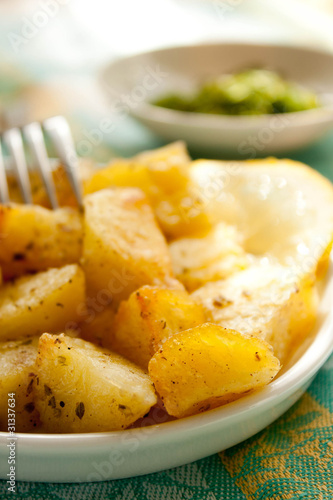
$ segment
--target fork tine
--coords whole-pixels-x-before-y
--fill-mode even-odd
[[[1,142],[0,145],[0,203],[5,204],[9,203],[9,196],[7,180],[6,175],[5,166],[3,158],[2,151]]]
[[[29,204],[32,203],[32,198],[31,189],[28,170],[24,152],[23,142],[20,130],[17,128],[13,128],[8,130],[3,133],[3,139],[7,147],[12,158],[14,170],[17,178],[24,202]]]
[[[83,206],[83,202],[82,187],[78,175],[78,157],[77,157],[70,129],[67,120],[61,116],[55,116],[44,121],[43,126],[45,130],[49,135],[53,143],[59,157],[63,164],[79,205],[81,209]]]
[[[42,179],[48,196],[53,209],[58,208],[58,204],[56,192],[51,171],[51,165],[47,153],[44,140],[42,129],[38,122],[33,122],[23,128],[24,137],[26,138]]]

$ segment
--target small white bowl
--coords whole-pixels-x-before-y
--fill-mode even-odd
[[[176,47],[143,53],[115,61],[108,66],[103,73],[103,86],[107,90],[112,103],[122,107],[122,112],[129,112],[149,128],[169,141],[183,139],[193,149],[203,151],[211,156],[217,153],[229,154],[247,158],[252,158],[269,154],[278,154],[301,148],[317,140],[326,132],[333,127],[333,55],[324,51],[305,48],[274,45],[261,45],[238,43],[221,43]],[[285,78],[299,83],[315,91],[321,99],[323,106],[317,109],[292,113],[255,116],[228,116],[182,112],[167,109],[149,104],[155,99],[171,92],[190,93],[205,81],[223,74],[228,74],[253,67],[265,67],[278,72]]]

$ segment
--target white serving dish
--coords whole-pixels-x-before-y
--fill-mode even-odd
[[[330,267],[322,292],[317,324],[311,335],[272,383],[261,390],[240,399],[223,407],[209,411],[199,415],[147,427],[109,433],[56,435],[48,434],[17,434],[16,459],[16,479],[23,481],[61,482],[83,482],[109,480],[151,473],[189,463],[228,448],[248,438],[266,427],[281,415],[297,401],[309,385],[320,368],[333,350],[333,260]],[[8,461],[7,434],[3,432],[0,435],[0,478],[6,479],[9,468]]]
[[[156,133],[169,141],[184,139],[192,150],[209,153],[211,157],[217,154],[228,154],[246,159],[271,154],[279,154],[304,147],[318,139],[333,127],[333,55],[328,52],[306,48],[277,45],[242,43],[217,43],[167,48],[139,54],[112,62],[104,71],[102,76],[103,86],[107,91],[110,101],[118,112],[129,112],[141,122]],[[322,99],[323,104],[321,108],[294,113],[257,116],[226,116],[174,111],[151,105],[151,101],[170,92],[188,93],[208,78],[213,78],[222,74],[236,72],[249,67],[267,67],[280,73],[286,78],[297,82],[316,91]]]

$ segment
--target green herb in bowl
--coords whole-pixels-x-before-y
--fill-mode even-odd
[[[252,69],[232,75],[224,75],[206,83],[192,96],[186,96],[175,93],[167,95],[153,102],[154,105],[170,109],[189,112],[229,115],[257,115],[283,113],[287,113],[307,110],[320,107],[318,96],[312,91],[296,83],[285,80],[278,73],[262,69]]]

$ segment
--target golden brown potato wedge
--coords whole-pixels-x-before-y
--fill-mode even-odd
[[[78,311],[79,306],[85,299],[84,275],[79,266],[74,264],[60,268],[56,268],[34,275],[21,277],[14,281],[6,284],[0,288],[0,340],[9,340],[27,336],[37,335],[47,331],[56,332],[66,328],[70,328],[70,324],[77,322],[79,318]]]
[[[181,141],[176,141],[174,142],[153,150],[144,151],[138,154],[134,158],[134,160],[143,164],[148,165],[153,167],[157,166],[162,163],[173,165],[178,165],[190,163],[191,159],[188,153],[187,148],[185,142]]]
[[[168,413],[176,417],[182,417],[192,415],[216,407],[233,400],[248,392],[266,385],[275,377],[280,367],[279,361],[273,355],[272,350],[267,343],[259,339],[250,337],[214,324],[207,323],[197,327],[177,334],[167,339],[160,350],[154,354],[149,363],[149,373]]]
[[[82,223],[80,214],[75,210],[68,208],[49,210],[36,205],[27,205],[14,204],[6,206],[0,206],[0,265],[3,269],[5,278],[12,278],[28,272],[45,270],[51,267],[59,267],[79,261],[81,255],[82,239]]]
[[[143,190],[148,197],[156,195],[164,181],[166,184],[162,187],[168,192],[173,192],[185,188],[188,182],[188,176],[182,167],[190,162],[190,160],[184,142],[179,141],[161,148],[141,153],[130,159],[116,159],[111,161],[110,165],[103,169],[97,170],[86,185],[86,193],[92,193],[110,187],[137,187]]]
[[[34,372],[36,359],[38,351],[38,337],[35,337],[26,339],[0,343],[0,368],[1,372],[0,381],[0,430],[5,431],[10,431],[12,426],[14,432],[28,432],[34,430],[39,424],[38,412],[36,411],[33,399],[31,379],[29,378]]]
[[[171,286],[180,286],[173,276],[171,261],[166,242],[156,223],[154,216],[145,196],[139,189],[133,188],[122,189],[118,188],[113,190],[109,189],[103,190],[87,196],[85,200],[85,213],[83,255],[82,263],[86,276],[88,293],[99,301],[103,297],[109,296],[112,301],[114,308],[133,291],[145,284]]]
[[[112,187],[137,187],[143,190],[147,196],[155,212],[158,222],[166,236],[171,239],[192,234],[203,234],[211,228],[211,216],[207,214],[204,202],[201,198],[199,189],[190,177],[189,157],[183,142],[178,142],[159,149],[143,153],[129,160],[115,160],[108,167],[95,173],[86,187],[86,192],[95,192],[102,189]]]
[[[93,432],[118,430],[126,428],[148,412],[157,400],[153,386],[149,376],[133,364],[118,355],[80,339],[71,338],[63,334],[57,335],[43,334],[40,339],[35,375],[32,379],[34,397],[43,427],[47,432],[62,433]]]
[[[53,171],[52,174],[56,190],[59,206],[64,207],[72,207],[77,208],[78,206],[75,194],[72,188],[65,170],[62,165],[58,165]],[[34,171],[29,174],[32,191],[33,203],[47,208],[52,208],[48,196],[41,178],[37,171]],[[79,178],[83,186],[83,189],[85,193],[85,187],[94,172],[94,167],[91,161],[83,159],[80,159],[78,172]],[[8,181],[10,198],[13,202],[22,203],[22,196],[15,176],[8,176]]]
[[[195,235],[200,236],[204,235],[212,228],[212,224],[210,215],[207,211],[203,200],[200,199],[200,194],[190,185],[186,191],[177,193],[171,196],[167,197],[163,195],[156,198],[155,202],[151,202],[159,224],[169,241],[175,239],[185,236],[190,236]]]
[[[220,223],[206,235],[201,237],[182,238],[174,241],[169,245],[174,271],[176,276],[185,286],[190,292],[210,281],[215,281],[220,279],[224,279],[235,272],[248,267],[248,258],[244,250],[241,245],[241,239],[239,234],[235,228],[224,223]]]
[[[222,326],[244,333],[253,335],[263,339],[273,346],[274,352],[281,362],[284,362],[294,346],[304,339],[313,327],[316,317],[318,298],[313,277],[309,276],[299,277],[290,270],[279,265],[255,265],[222,281],[208,284],[194,292],[193,296],[202,302],[210,320]]]
[[[112,335],[112,332],[115,315],[115,311],[110,307],[106,305],[106,306],[97,305],[97,308],[93,308],[91,304],[89,307],[86,303],[84,308],[80,311],[80,323],[78,328],[79,336],[88,341],[96,344],[100,346],[106,346],[110,345],[110,339]]]
[[[145,286],[131,294],[128,300],[121,303],[114,322],[108,345],[113,349],[146,370],[150,359],[168,337],[180,331],[188,329],[206,322],[202,306],[182,290],[168,290],[155,287]]]

